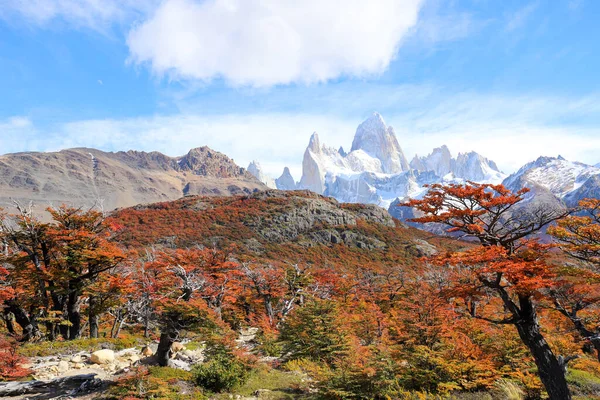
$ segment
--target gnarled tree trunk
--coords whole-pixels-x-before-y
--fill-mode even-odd
[[[560,362],[551,349],[541,333],[534,306],[530,298],[526,297],[521,297],[519,302],[520,306],[520,318],[515,324],[520,337],[523,342],[528,348],[535,361],[538,368],[538,374],[548,394],[550,400],[571,400],[571,394],[566,379],[566,365]]]

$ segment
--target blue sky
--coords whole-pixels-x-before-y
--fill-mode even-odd
[[[600,54],[598,46],[600,3],[592,0],[501,1],[491,0],[319,0],[294,1],[288,0],[0,0],[0,153],[84,146],[112,150],[156,150],[179,156],[192,147],[208,145],[233,157],[242,167],[255,158],[274,176],[287,164],[298,180],[302,154],[313,130],[330,146],[350,145],[356,126],[374,111],[380,112],[397,133],[406,155],[424,154],[445,143],[455,153],[474,150],[496,161],[508,173],[540,155],[558,155],[589,163],[600,163]]]

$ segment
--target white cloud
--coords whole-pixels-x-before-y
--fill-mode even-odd
[[[434,86],[384,86],[361,93],[360,105],[353,104],[357,92],[352,90],[331,93],[328,99],[315,94],[316,108],[302,113],[288,112],[255,113],[251,112],[201,115],[191,107],[181,114],[152,116],[135,118],[73,121],[42,128],[24,116],[0,120],[0,153],[31,150],[49,151],[72,147],[93,147],[110,151],[130,149],[161,152],[174,156],[185,154],[190,148],[206,145],[231,157],[241,166],[246,167],[251,160],[257,159],[271,176],[278,177],[284,166],[290,167],[295,178],[300,179],[302,158],[311,133],[317,130],[323,143],[336,148],[342,145],[348,150],[357,125],[373,110],[381,111],[387,123],[394,127],[406,155],[410,158],[416,153],[425,155],[445,143],[454,155],[460,152],[475,151],[495,161],[504,172],[511,172],[542,155],[553,156],[561,155],[568,159],[593,164],[600,162],[600,131],[597,127],[600,113],[600,95],[592,94],[582,98],[496,95],[466,92],[451,95]],[[345,107],[350,113],[340,113]]]
[[[130,60],[137,64],[148,64],[157,75],[208,81],[221,78],[233,86],[268,86],[280,84],[322,82],[342,76],[365,76],[382,73],[393,59],[402,40],[416,23],[422,0],[234,0],[209,0],[202,2],[187,0],[165,0],[150,18],[132,29],[127,40],[130,51]]]
[[[14,14],[24,18],[27,22],[39,26],[46,26],[51,22],[60,20],[76,28],[87,28],[103,32],[114,23],[126,23],[137,17],[141,16],[148,12],[158,4],[158,0],[0,0],[0,18],[11,21]]]

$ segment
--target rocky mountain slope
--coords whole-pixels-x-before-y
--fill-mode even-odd
[[[116,211],[112,217],[123,229],[118,239],[128,247],[166,246],[182,248],[199,245],[227,248],[233,244],[237,258],[241,259],[274,261],[283,259],[318,263],[363,266],[367,263],[415,263],[418,257],[436,252],[439,247],[456,245],[422,231],[408,227],[391,217],[384,208],[367,204],[344,204],[330,198],[307,191],[289,191],[269,190],[248,195],[217,197],[190,196],[176,201],[137,206]]]
[[[267,188],[261,182],[226,156],[207,147],[193,149],[183,157],[170,157],[157,152],[150,153],[133,151],[110,153],[92,149],[80,148],[51,153],[28,152],[0,156],[0,207],[11,207],[14,200],[24,203],[34,201],[40,210],[49,205],[57,206],[64,203],[77,206],[100,205],[106,210],[138,204],[177,199],[185,195],[226,195],[248,193]]]
[[[528,199],[538,202],[544,201],[554,204],[563,204],[570,207],[576,206],[579,201],[585,198],[600,198],[600,168],[582,163],[569,161],[560,156],[556,157],[540,157],[536,160],[525,165],[504,180],[503,184],[512,190],[517,190],[527,186],[531,191],[528,195]]]

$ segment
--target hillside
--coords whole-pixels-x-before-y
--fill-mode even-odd
[[[455,247],[457,242],[437,237],[423,231],[409,227],[394,219],[383,209],[374,205],[350,204],[340,203],[333,199],[307,191],[284,191],[270,190],[243,196],[220,197],[190,196],[176,201],[137,206],[117,211],[111,218],[123,227],[117,240],[130,247],[143,247],[157,245],[182,248],[198,245],[224,247],[236,245],[236,253],[243,259],[282,260],[293,262],[310,262],[334,265],[339,262],[358,266],[375,262],[391,265],[411,263],[418,258],[435,252],[440,245]]]
[[[51,204],[55,206],[65,203],[76,206],[100,205],[106,210],[143,203],[174,200],[188,194],[223,195],[248,193],[265,187],[244,169],[239,167],[228,157],[207,147],[193,149],[183,157],[170,157],[158,152],[144,152],[132,151],[115,153],[83,148],[71,149],[50,153],[28,152],[0,156],[0,207],[12,206],[14,200],[24,203],[33,201],[42,209]]]

